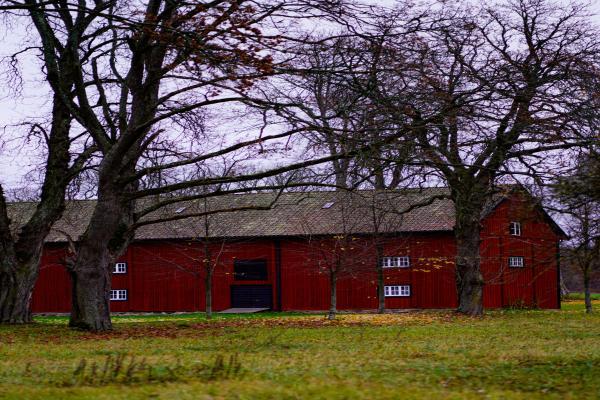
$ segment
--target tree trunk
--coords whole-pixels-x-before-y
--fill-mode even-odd
[[[458,294],[458,311],[464,314],[476,316],[483,314],[483,277],[481,274],[479,252],[479,235],[476,237],[457,239],[456,272],[456,287]]]
[[[37,280],[39,269],[39,258],[19,265],[15,263],[0,274],[0,323],[15,324],[29,323],[32,321],[30,305],[34,286]]]
[[[590,277],[589,269],[585,269],[587,270],[584,270],[584,275],[583,277],[584,285],[585,307],[586,313],[592,313],[593,309],[592,310],[592,305],[590,287],[591,280]]]
[[[135,202],[126,198],[129,188],[117,187],[112,180],[107,183],[100,177],[99,197],[90,222],[78,245],[74,264],[70,272],[72,287],[72,307],[69,326],[82,329],[96,331],[112,330],[110,316],[110,297],[112,265],[127,247],[133,235],[130,229],[133,223],[133,215]]]
[[[64,208],[66,188],[69,182],[69,164],[70,160],[69,149],[70,114],[60,101],[59,96],[54,96],[51,132],[47,143],[48,153],[40,201],[37,205],[34,212],[20,229],[19,234],[14,237],[11,231],[4,194],[0,185],[0,323],[19,324],[32,322],[30,305],[34,287],[39,274],[39,265],[45,239],[55,221],[59,220]]]
[[[213,272],[212,268],[208,267],[206,271],[205,286],[205,297],[206,307],[205,309],[207,318],[210,319],[212,318],[212,280]]]
[[[484,281],[480,269],[480,231],[479,220],[477,220],[467,226],[463,225],[457,229],[456,234],[457,253],[456,260],[456,280],[458,299],[458,311],[467,315],[478,316],[483,314],[483,291]]]
[[[331,292],[330,301],[330,306],[328,314],[328,320],[334,320],[336,316],[337,312],[337,271],[333,270],[330,273],[330,294]]]
[[[82,329],[94,331],[104,331],[113,329],[110,317],[110,295],[111,279],[109,265],[108,261],[103,267],[96,264],[97,254],[90,254],[86,261],[77,259],[77,268],[70,272],[72,284],[72,308],[69,326]]]
[[[213,273],[214,269],[212,263],[212,256],[210,247],[208,239],[209,235],[209,225],[208,216],[205,216],[205,234],[206,240],[204,240],[204,257],[203,261],[205,274],[205,312],[207,320],[212,318],[212,283]],[[204,209],[207,210],[207,204],[205,198]]]
[[[376,247],[377,263],[376,271],[377,269],[377,275],[378,309],[378,313],[383,314],[385,311],[385,301],[384,284],[385,286],[384,277],[384,269],[382,264],[383,254],[383,250],[381,245],[377,243]]]

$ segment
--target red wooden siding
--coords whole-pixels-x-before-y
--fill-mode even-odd
[[[33,312],[70,312],[71,304],[71,289],[70,280],[64,266],[65,248],[56,246],[46,246],[41,260],[40,273],[32,298],[32,308]]]
[[[516,196],[502,202],[483,223],[481,248],[482,268],[486,282],[484,293],[484,307],[519,306],[536,306],[544,308],[559,308],[556,249],[559,238],[537,209],[531,206],[527,200]],[[507,259],[511,256],[523,256],[525,264],[523,268],[510,268]],[[510,236],[509,231],[510,221],[521,222],[521,236]]]
[[[231,285],[270,285],[272,289],[272,304],[275,309],[290,310],[328,310],[330,296],[328,268],[338,259],[344,265],[338,273],[337,305],[340,310],[376,309],[377,295],[375,242],[367,237],[310,239],[255,239],[215,242],[210,245],[211,260],[215,265],[213,281],[213,309],[217,311],[231,307]],[[486,285],[484,289],[484,307],[489,308],[526,305],[547,308],[558,308],[556,248],[559,238],[539,212],[519,197],[502,202],[482,223],[481,265]],[[127,274],[113,274],[112,288],[128,290],[128,300],[111,302],[112,311],[135,311],[160,312],[205,310],[203,259],[205,255],[202,242],[170,241],[134,242],[119,260],[127,263]],[[455,243],[451,232],[410,234],[379,239],[385,256],[410,256],[410,268],[384,268],[385,285],[411,285],[410,297],[386,297],[386,308],[454,308],[457,304],[454,271]],[[70,282],[63,266],[64,247],[48,245],[43,255],[39,281],[34,292],[32,306],[33,312],[68,312],[70,308]],[[267,280],[262,281],[235,281],[232,267],[235,260],[265,260],[268,268]],[[510,221],[520,221],[522,229],[522,236],[509,236],[508,225]],[[524,256],[524,268],[509,268],[508,256]],[[281,262],[279,278],[277,272],[277,260]],[[278,281],[282,292],[278,294]]]
[[[454,280],[454,262],[455,248],[452,234],[411,235],[382,239],[385,256],[409,256],[411,261],[410,268],[384,268],[384,280],[386,285],[411,285],[411,297],[387,297],[386,308],[447,308],[456,306],[456,292]],[[327,268],[318,268],[319,260],[331,255],[326,251],[314,251],[323,247],[332,252],[330,240],[317,240],[310,243],[297,239],[282,242],[282,289],[283,309],[288,310],[323,310],[329,307],[330,292],[329,275]],[[377,286],[375,246],[371,240],[364,238],[356,238],[353,243],[353,251],[351,264],[339,272],[337,291],[337,305],[339,309],[373,309],[377,307]]]

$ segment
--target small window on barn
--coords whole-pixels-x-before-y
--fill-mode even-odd
[[[268,280],[267,264],[266,260],[236,260],[234,263],[234,280]]]
[[[127,273],[127,263],[123,262],[119,262],[114,264],[113,273],[116,274],[123,274]]]
[[[381,265],[385,268],[399,267],[400,268],[406,268],[410,267],[410,257],[408,256],[396,256],[392,257],[382,257]]]
[[[520,268],[524,267],[524,257],[520,256],[511,256],[508,258],[509,266],[509,267]]]
[[[334,204],[334,202],[326,202],[322,207],[323,209],[327,209],[331,208]]]
[[[510,222],[509,227],[509,234],[515,236],[521,236],[521,226],[520,222]]]
[[[384,286],[384,293],[385,297],[409,297],[410,295],[410,285],[395,285],[393,286]]]
[[[110,300],[113,301],[126,301],[127,299],[127,292],[129,291],[122,289],[118,289],[114,290],[110,290]]]

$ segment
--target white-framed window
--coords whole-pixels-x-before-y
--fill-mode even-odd
[[[123,289],[117,289],[115,290],[111,290],[110,293],[110,300],[115,301],[126,301],[128,296],[127,290]]]
[[[409,297],[410,295],[410,285],[395,285],[393,286],[384,286],[384,293],[385,297]]]
[[[522,256],[511,256],[508,258],[509,266],[510,267],[520,268],[524,267],[524,257]]]
[[[521,226],[520,222],[514,222],[514,221],[509,223],[509,234],[513,236],[521,236]]]
[[[127,263],[123,262],[119,262],[114,264],[113,273],[116,274],[123,274],[127,273]]]
[[[382,267],[386,268],[395,267],[405,268],[410,267],[410,257],[408,256],[396,256],[392,257],[382,257],[381,263]]]

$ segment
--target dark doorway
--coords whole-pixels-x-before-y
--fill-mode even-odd
[[[272,289],[271,285],[233,285],[231,288],[231,308],[272,308]]]

